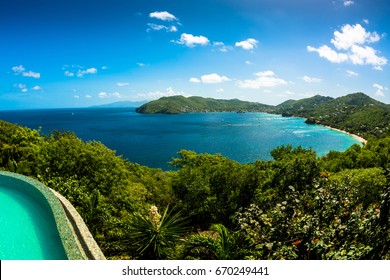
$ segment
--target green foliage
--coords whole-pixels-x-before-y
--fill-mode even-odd
[[[186,226],[187,222],[184,218],[182,218],[179,212],[168,211],[168,206],[165,210],[162,216],[158,213],[157,207],[152,206],[149,211],[149,215],[145,216],[138,212],[133,213],[130,223],[123,225],[125,230],[125,238],[129,248],[138,259],[166,259],[174,256],[174,249],[180,239],[188,230]]]
[[[210,231],[201,233],[193,234],[188,237],[185,242],[183,253],[183,259],[221,260],[234,260],[245,259],[247,251],[251,244],[249,238],[238,231],[234,232],[230,231],[224,226],[221,224],[215,224],[210,227]]]
[[[251,173],[253,169],[253,165],[243,165],[224,157],[220,155],[201,154],[197,155],[195,152],[183,150],[179,152],[180,158],[174,159],[172,165],[180,169],[175,175],[172,186],[176,197],[180,199],[180,205],[186,215],[191,216],[195,224],[203,228],[207,228],[211,223],[220,222],[226,224],[230,224],[230,218],[239,208],[249,204],[257,187],[257,183]]]
[[[171,163],[178,170],[165,172],[128,162],[98,142],[84,142],[71,133],[53,133],[46,136],[37,131],[0,121],[0,169],[18,172],[35,178],[64,195],[77,209],[107,257],[112,259],[163,258],[214,259],[389,259],[390,191],[390,137],[378,139],[370,138],[365,146],[353,145],[344,152],[331,152],[323,158],[317,158],[315,152],[300,147],[282,146],[271,151],[274,161],[257,161],[251,164],[240,164],[221,155],[198,154],[183,150]],[[353,95],[346,98],[332,100],[358,111],[370,100],[360,95]],[[157,212],[149,217],[144,211],[152,205],[166,209],[161,218]],[[318,97],[312,107],[321,108],[331,101]],[[190,218],[192,234],[187,231],[185,222],[178,212]],[[173,205],[177,212],[169,211],[166,205]],[[379,102],[368,107],[383,107]]]
[[[153,113],[176,114],[194,112],[222,112],[233,111],[242,112],[249,112],[268,111],[273,107],[258,103],[243,101],[237,99],[227,100],[216,99],[193,96],[188,98],[181,96],[173,96],[171,97],[163,97],[158,100],[152,101],[143,105],[136,109],[136,112],[141,113]]]

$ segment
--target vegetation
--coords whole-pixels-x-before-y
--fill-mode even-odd
[[[136,112],[152,114],[156,113],[171,114],[175,114],[197,112],[223,112],[221,111],[230,112],[230,111],[237,112],[251,112],[266,111],[272,108],[272,106],[252,102],[242,101],[237,99],[227,100],[216,99],[193,96],[188,98],[181,96],[174,96],[170,97],[163,97],[158,100],[147,103],[136,109]]]
[[[380,138],[384,137],[390,133],[390,105],[385,104],[373,99],[362,93],[355,93],[334,99],[330,97],[316,96],[309,98],[298,100],[289,100],[277,106],[270,106],[258,103],[246,102],[235,99],[231,100],[220,100],[198,97],[192,97],[186,98],[182,96],[164,97],[158,100],[147,103],[136,109],[138,113],[179,113],[198,112],[221,111],[254,112],[265,112],[279,114],[286,116],[294,116],[306,118],[308,124],[318,124],[330,126],[339,129],[367,138],[371,137]]]
[[[106,256],[111,259],[390,259],[390,214],[390,137],[370,138],[365,146],[354,145],[344,152],[332,152],[319,159],[314,151],[298,147],[284,146],[278,147],[271,152],[273,160],[241,164],[221,155],[199,154],[183,149],[171,163],[177,170],[167,172],[138,165],[123,159],[99,142],[84,142],[71,133],[52,132],[49,136],[37,131],[0,121],[0,169],[21,173],[35,178],[64,195],[76,208],[85,221]],[[164,209],[161,215],[157,209]]]

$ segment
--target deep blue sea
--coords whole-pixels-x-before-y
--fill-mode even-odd
[[[269,152],[277,146],[289,144],[314,149],[320,157],[332,150],[343,151],[358,141],[351,136],[316,125],[307,125],[302,118],[286,117],[263,113],[198,113],[175,115],[153,114],[137,114],[134,109],[124,108],[88,108],[80,109],[27,110],[23,111],[0,111],[0,119],[35,129],[41,127],[43,132],[49,132],[55,130],[75,132],[77,136],[84,140],[98,140],[130,161],[151,167],[169,169],[167,162],[171,161],[181,149],[193,150],[199,153],[219,153],[242,163],[252,162],[258,159],[265,160],[271,159]]]

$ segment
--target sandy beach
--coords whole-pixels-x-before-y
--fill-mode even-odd
[[[343,130],[338,129],[328,126],[324,126],[327,128],[337,131],[347,134],[353,137],[360,142],[364,144],[368,143],[367,142],[367,140],[357,135],[347,132]]]

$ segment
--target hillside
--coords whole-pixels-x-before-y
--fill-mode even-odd
[[[318,124],[330,126],[339,129],[358,135],[364,138],[373,137],[381,138],[386,136],[390,130],[390,105],[382,103],[362,93],[354,93],[338,98],[326,97],[317,95],[313,97],[297,100],[288,100],[276,106],[272,106],[263,104],[237,100],[239,99],[226,100],[198,97],[192,97],[186,98],[182,96],[164,97],[154,101],[147,103],[136,109],[136,112],[154,114],[152,113],[175,114],[197,112],[219,112],[223,111],[244,112],[264,112],[278,114],[285,116],[294,116],[306,118],[308,124]]]
[[[275,113],[282,114],[287,116],[292,115],[307,118],[309,123],[313,123],[326,125],[353,133],[366,138],[370,136],[379,137],[384,137],[389,130],[390,118],[390,106],[373,99],[362,93],[355,93],[334,99],[330,97],[314,96],[315,97],[294,101],[287,101],[275,107]]]
[[[150,114],[156,113],[171,114],[175,114],[197,112],[226,112],[230,111],[245,112],[254,112],[259,111],[266,112],[272,110],[272,106],[252,102],[242,101],[237,99],[227,100],[208,98],[193,96],[188,98],[181,96],[173,96],[171,97],[164,97],[154,101],[145,104],[136,109],[136,112]]]

